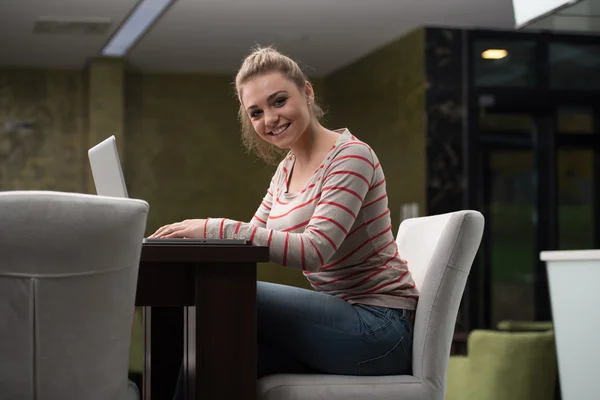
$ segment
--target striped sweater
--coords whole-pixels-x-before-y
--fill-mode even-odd
[[[291,152],[278,166],[266,195],[250,223],[246,223],[220,218],[209,218],[206,224],[206,237],[245,238],[257,245],[269,246],[271,261],[286,266],[300,269],[315,290],[340,297],[348,302],[415,310],[418,293],[406,262],[401,258],[393,235],[384,174],[374,151],[345,129],[301,192],[289,193],[287,189],[288,177],[296,159]]]

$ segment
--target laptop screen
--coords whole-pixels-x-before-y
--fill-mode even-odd
[[[115,136],[111,136],[95,146],[88,151],[88,155],[94,182],[97,194],[103,196],[128,198],[128,194],[118,152],[116,144]]]

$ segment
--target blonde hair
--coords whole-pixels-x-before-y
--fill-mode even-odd
[[[270,164],[277,164],[286,152],[267,142],[260,138],[254,129],[250,119],[242,103],[240,91],[241,85],[253,78],[260,75],[273,72],[279,72],[287,79],[295,83],[300,91],[304,92],[305,85],[308,80],[297,63],[290,58],[280,53],[271,47],[257,47],[245,58],[237,74],[235,81],[235,87],[240,105],[238,115],[241,125],[242,142],[248,151],[254,151],[261,159]],[[311,105],[312,114],[319,120],[323,117],[324,113],[322,109],[314,100]]]

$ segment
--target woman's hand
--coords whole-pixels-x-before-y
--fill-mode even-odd
[[[206,219],[190,219],[164,226],[160,228],[148,238],[205,238],[204,234],[206,222]]]

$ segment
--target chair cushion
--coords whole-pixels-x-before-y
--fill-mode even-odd
[[[397,399],[401,384],[402,400],[421,399],[421,381],[413,376],[407,375],[385,376],[353,376],[331,375],[293,374],[277,374],[261,378],[258,382],[258,400],[320,400],[324,399],[331,400],[362,400],[366,399],[373,400],[388,400]]]

